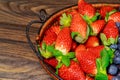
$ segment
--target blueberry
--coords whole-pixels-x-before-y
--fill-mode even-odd
[[[117,45],[118,49],[119,51],[120,49],[120,43]]]
[[[118,38],[118,42],[120,45],[120,35]]]
[[[117,50],[114,52],[115,56],[115,57],[120,56],[120,50]]]
[[[120,56],[115,56],[113,60],[114,63],[116,64],[120,64]]]
[[[120,26],[120,22],[116,22],[116,25],[119,29]]]
[[[110,48],[115,49],[119,48],[118,47],[118,45],[117,44],[114,44],[110,45]]]
[[[118,71],[118,67],[116,65],[112,64],[111,64],[108,69],[108,73],[112,75],[116,75]]]
[[[114,80],[120,80],[120,76],[115,76],[111,79]]]
[[[120,6],[118,9],[119,13],[120,11]]]

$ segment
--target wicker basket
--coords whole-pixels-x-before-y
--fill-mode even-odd
[[[38,57],[40,61],[40,63],[43,67],[48,73],[48,74],[54,78],[56,80],[62,80],[59,76],[55,74],[55,70],[50,66],[48,64],[44,63],[42,56],[40,55],[40,51],[39,53],[36,47],[36,45],[34,45],[30,39],[29,32],[29,30],[32,24],[37,23],[43,23],[43,24],[40,28],[38,34],[40,40],[42,40],[42,39],[44,35],[45,30],[52,26],[53,25],[58,25],[57,19],[62,13],[70,11],[78,8],[76,4],[75,6],[72,6],[61,10],[55,13],[51,16],[48,18],[46,18],[48,19],[44,21],[46,22],[42,21],[35,21],[37,20],[32,21],[27,25],[26,30],[26,36],[28,40],[28,42],[33,50],[36,54]],[[109,5],[116,8],[120,7],[120,4],[92,4],[95,8],[99,9],[101,6],[105,5]],[[37,38],[38,40],[38,37]]]

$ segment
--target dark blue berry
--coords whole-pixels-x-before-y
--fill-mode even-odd
[[[117,44],[114,44],[110,45],[110,48],[115,49],[119,48],[118,47],[118,45]]]
[[[120,76],[115,76],[111,79],[114,80],[120,80]]]
[[[119,51],[120,49],[120,43],[117,45],[118,49]]]
[[[120,37],[118,37],[118,44],[120,44]]]
[[[119,29],[120,26],[120,22],[116,22],[116,25]]]
[[[115,56],[113,60],[114,63],[116,64],[120,64],[120,56]]]
[[[114,52],[115,56],[115,57],[120,56],[120,50],[117,50]]]
[[[116,75],[118,71],[118,67],[116,65],[112,64],[108,67],[108,73],[112,75]]]

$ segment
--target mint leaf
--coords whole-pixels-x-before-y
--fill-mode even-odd
[[[99,58],[97,58],[96,61],[97,72],[98,74],[101,70],[100,71],[101,67],[102,63],[101,64],[101,59]]]
[[[70,58],[69,58],[66,56],[62,56],[62,63],[64,64],[68,67],[70,64]]]
[[[95,76],[95,80],[108,80],[108,78],[107,74],[99,73]]]

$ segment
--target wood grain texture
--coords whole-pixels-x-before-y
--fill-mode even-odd
[[[50,15],[59,10],[72,5],[77,4],[77,0],[59,0],[61,1],[55,0],[0,0],[0,80],[52,80],[52,79],[45,71],[41,66],[38,59],[32,50],[27,42],[25,32],[25,28],[28,22],[29,22],[32,20],[38,20],[37,14],[38,14],[40,9],[45,9],[49,15]],[[35,41],[35,37],[40,24],[37,24],[32,27],[30,32],[32,39],[33,43]],[[110,3],[114,0],[99,0],[99,2],[105,2]],[[85,1],[92,2],[97,2],[97,0],[87,0]],[[117,0],[113,2],[116,3],[120,2],[119,0]]]

